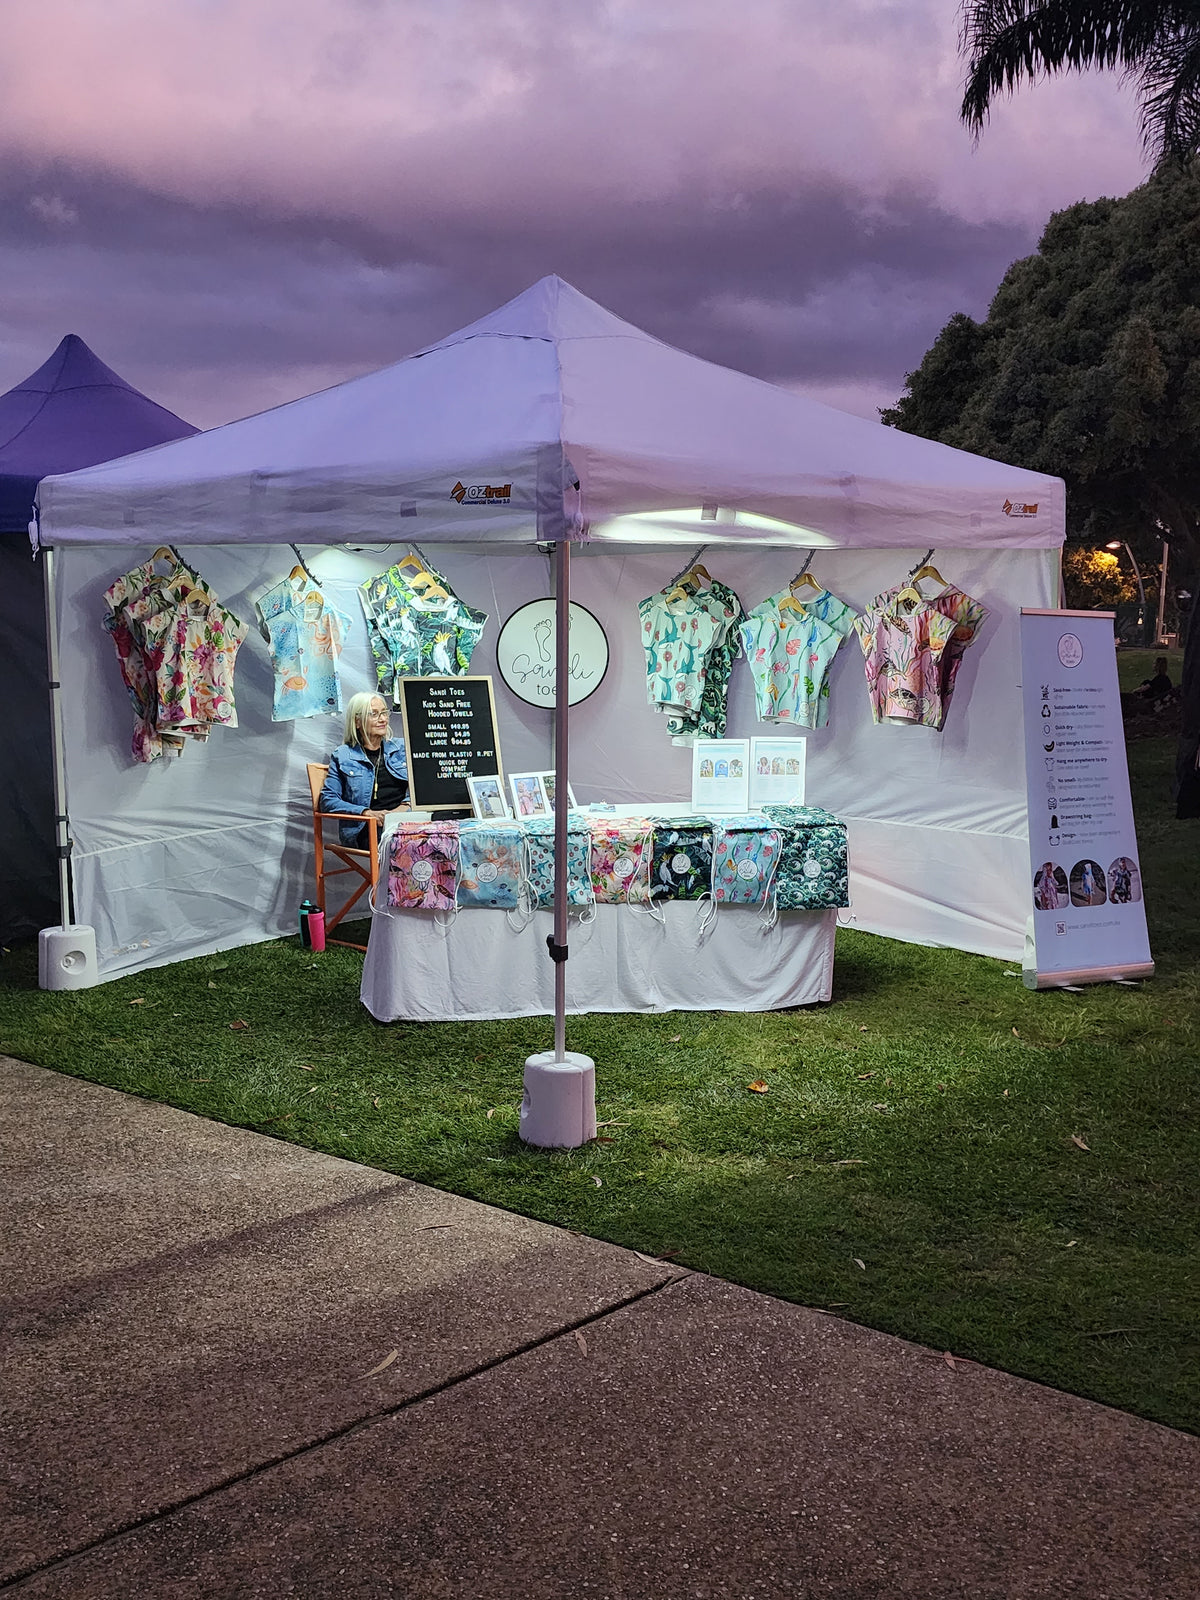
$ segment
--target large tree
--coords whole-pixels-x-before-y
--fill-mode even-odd
[[[982,324],[960,314],[951,318],[916,371],[907,375],[905,395],[881,416],[885,423],[977,453],[1065,478],[1070,538],[1095,546],[1119,536],[1153,562],[1159,528],[1170,539],[1176,582],[1196,593],[1200,564],[1200,163],[1165,167],[1125,199],[1078,204],[1052,216],[1035,254],[1010,266]],[[1194,765],[1200,740],[1200,629],[1193,604],[1183,675],[1185,704],[1178,770],[1180,778]]]
[[[1200,0],[963,0],[961,43],[968,70],[960,116],[977,134],[986,122],[993,97],[1040,76],[1092,68],[1120,68],[1139,88],[1143,140],[1156,160],[1189,158],[1200,149]]]

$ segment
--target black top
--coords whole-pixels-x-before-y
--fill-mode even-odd
[[[406,781],[398,778],[382,760],[382,746],[373,751],[363,748],[362,752],[375,770],[374,785],[369,809],[387,811],[401,805],[407,799],[408,785]]]
[[[1147,698],[1157,698],[1170,694],[1174,687],[1169,676],[1164,673],[1159,673],[1152,679],[1147,681],[1142,693]]]

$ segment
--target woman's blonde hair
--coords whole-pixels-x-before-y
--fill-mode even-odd
[[[364,737],[367,719],[372,702],[377,699],[382,700],[386,708],[387,702],[384,696],[377,692],[360,692],[351,697],[346,707],[344,725],[344,743],[364,748]],[[391,737],[390,719],[384,735],[385,740]]]

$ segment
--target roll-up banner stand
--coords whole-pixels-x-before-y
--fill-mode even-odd
[[[1037,989],[1095,982],[1144,978],[1153,974],[1130,791],[1116,662],[1112,612],[1021,610],[1022,678],[1030,855],[1030,914],[1023,967],[1025,986]]]

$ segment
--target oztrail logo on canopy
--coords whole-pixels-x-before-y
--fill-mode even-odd
[[[482,503],[509,502],[511,498],[511,483],[496,486],[490,485],[465,485],[459,480],[451,491],[451,497],[460,504],[467,503]]]
[[[1039,508],[1039,503],[1016,503],[1006,499],[1003,506],[1003,511],[1005,515],[1012,517],[1036,516]]]

